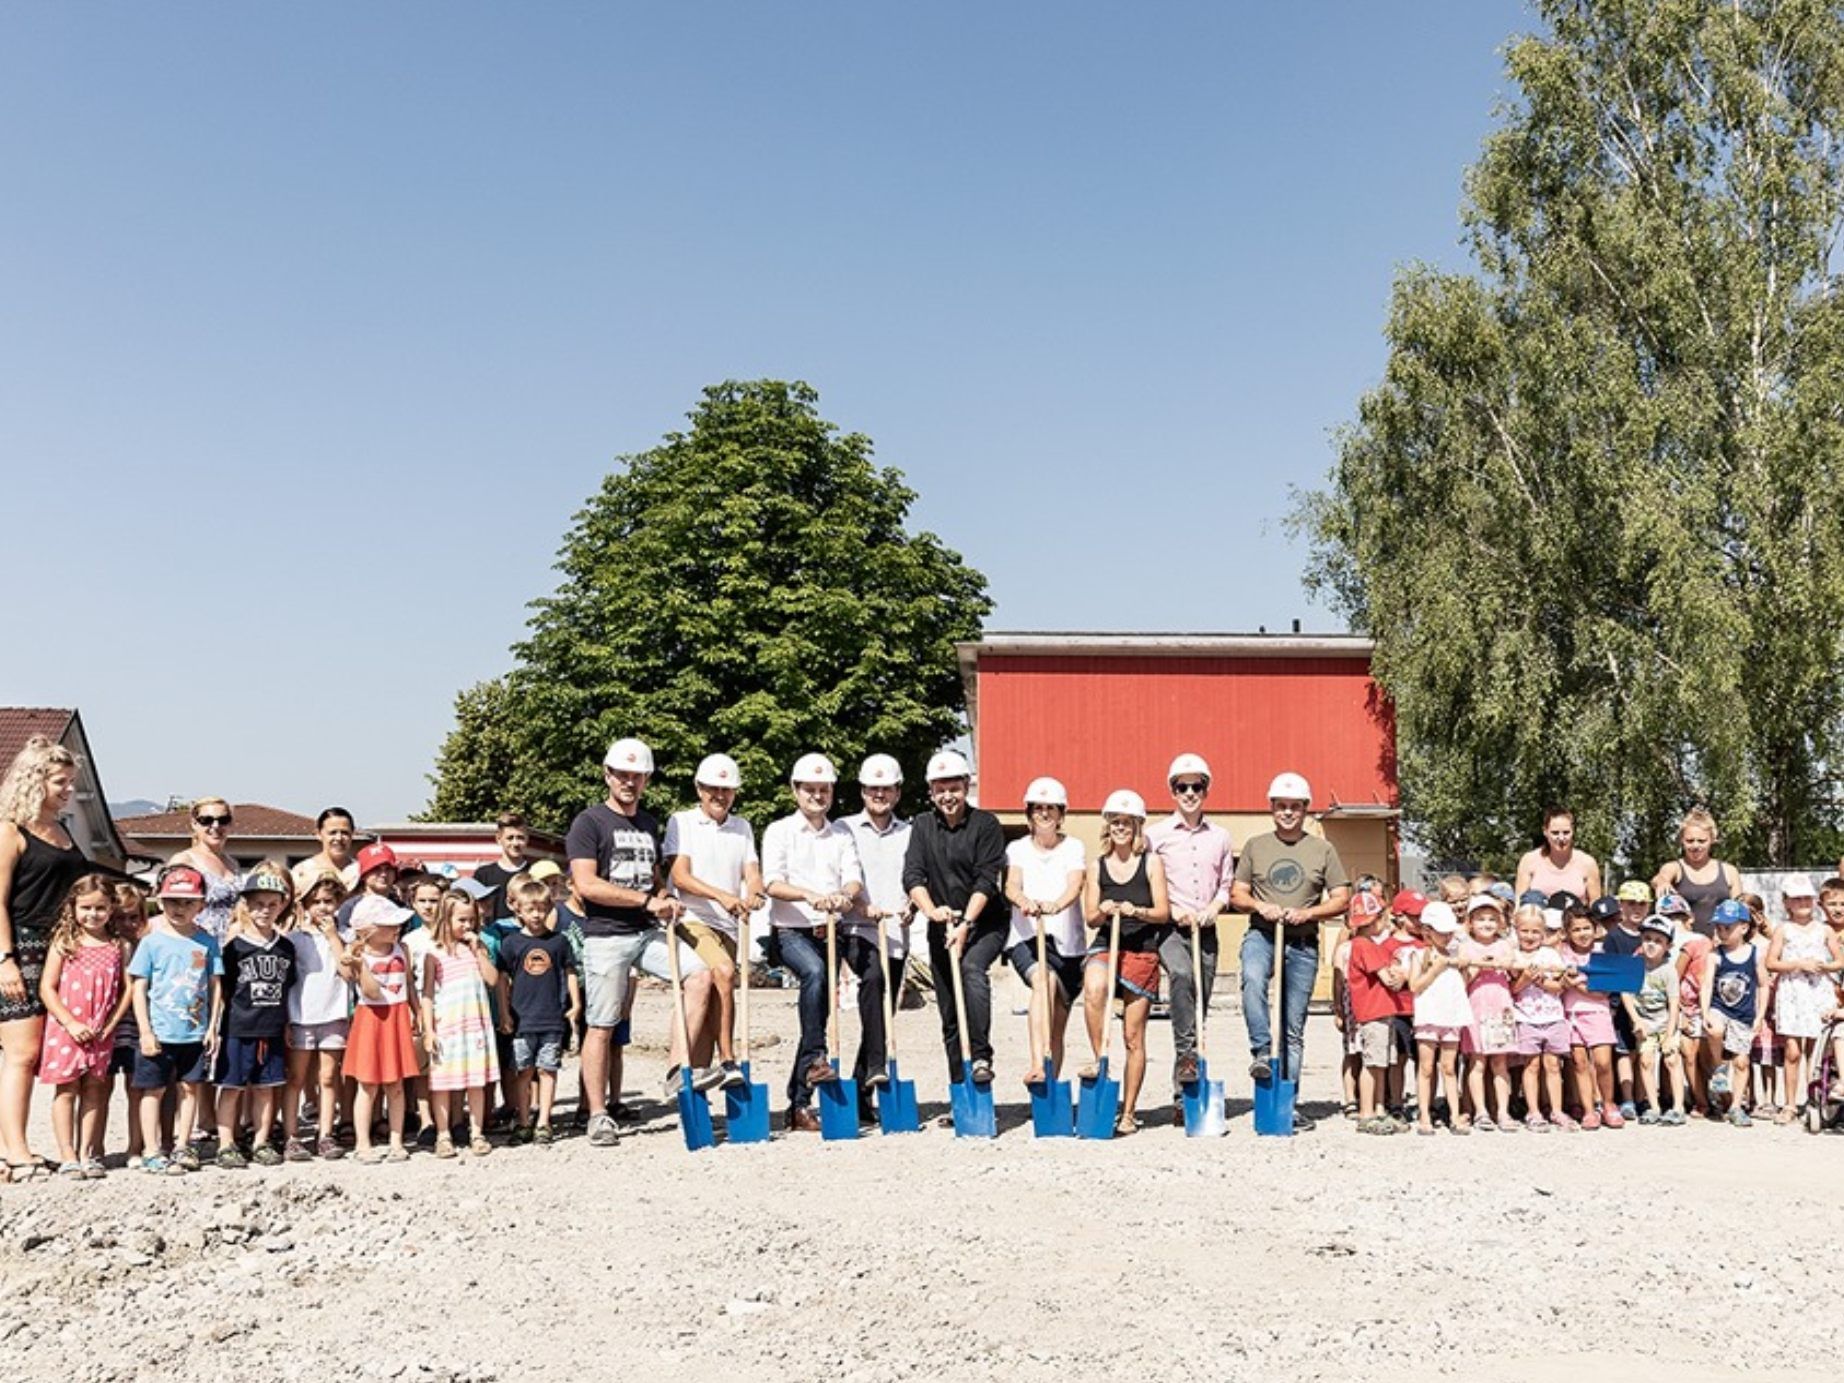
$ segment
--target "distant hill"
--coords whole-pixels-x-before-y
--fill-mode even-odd
[[[167,803],[150,801],[145,799],[133,799],[127,801],[107,803],[107,807],[112,819],[152,814],[167,810]]]

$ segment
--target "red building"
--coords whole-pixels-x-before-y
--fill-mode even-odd
[[[1037,775],[1055,776],[1069,789],[1071,809],[1065,828],[1095,849],[1100,839],[1099,807],[1109,792],[1126,786],[1142,794],[1154,819],[1171,809],[1165,771],[1178,752],[1200,752],[1213,768],[1209,808],[1238,844],[1269,827],[1266,788],[1279,771],[1301,772],[1313,787],[1313,826],[1335,845],[1352,874],[1375,873],[1394,886],[1397,874],[1398,797],[1393,719],[1388,701],[1369,674],[1373,641],[1350,635],[1031,633],[998,633],[958,646],[972,732],[979,803],[1022,829],[1024,789]]]

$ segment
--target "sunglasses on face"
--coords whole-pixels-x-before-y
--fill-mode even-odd
[[[1192,794],[1203,794],[1207,789],[1207,784],[1202,782],[1173,783],[1173,790],[1175,794],[1185,795]]]
[[[232,817],[229,813],[219,815],[203,815],[195,816],[194,820],[199,826],[207,828],[220,827],[228,827],[232,822]]]

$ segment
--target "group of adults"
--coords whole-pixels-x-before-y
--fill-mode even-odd
[[[693,776],[700,803],[665,826],[640,804],[655,771],[651,748],[637,739],[612,744],[602,764],[607,796],[574,818],[566,838],[572,892],[581,913],[588,1031],[582,1053],[591,1142],[614,1142],[601,1075],[635,970],[668,979],[675,945],[686,1020],[673,1028],[670,1082],[686,1062],[701,1089],[740,1081],[729,1053],[729,994],[738,968],[736,923],[763,906],[776,956],[800,983],[801,1038],[789,1078],[786,1127],[799,1132],[818,1128],[811,1106],[814,1087],[832,1077],[825,1053],[826,963],[819,928],[836,924],[847,930],[845,961],[858,976],[862,1042],[852,1071],[866,1099],[883,1083],[886,1039],[879,948],[900,967],[911,918],[924,924],[930,973],[939,981],[958,972],[960,998],[936,1003],[949,1080],[993,1081],[991,967],[1005,955],[1033,990],[1033,1026],[1055,1006],[1054,1057],[1060,1059],[1062,1019],[1084,998],[1092,1018],[1115,996],[1093,980],[1108,937],[1090,943],[1085,932],[1103,917],[1125,921],[1117,946],[1139,963],[1119,964],[1118,996],[1131,1010],[1166,978],[1176,1051],[1172,1073],[1174,1118],[1182,1122],[1180,1091],[1197,1073],[1197,1008],[1208,1005],[1218,950],[1216,919],[1231,909],[1259,919],[1243,940],[1240,967],[1252,1075],[1268,1079],[1271,1035],[1268,990],[1277,962],[1281,967],[1286,1074],[1298,1074],[1323,922],[1343,915],[1351,884],[1333,846],[1307,830],[1312,789],[1298,773],[1282,773],[1269,788],[1273,827],[1247,842],[1239,857],[1228,832],[1205,816],[1212,774],[1201,755],[1181,753],[1167,772],[1172,811],[1149,827],[1144,799],[1128,789],[1110,795],[1103,814],[1108,846],[1094,862],[1063,852],[1067,795],[1054,779],[1038,779],[1026,794],[1032,832],[1010,846],[998,817],[970,803],[971,767],[960,753],[944,749],[926,765],[926,809],[911,819],[899,814],[905,780],[894,757],[873,753],[858,769],[863,810],[837,821],[830,817],[838,771],[822,754],[804,755],[790,771],[797,811],[765,828],[759,859],[748,827],[727,814],[740,780],[729,756],[710,755]],[[1077,917],[1049,950],[1040,975],[1033,944],[1038,923]],[[1139,1084],[1130,1034],[1128,1109]]]
[[[1343,915],[1352,887],[1335,848],[1307,830],[1312,789],[1298,773],[1280,773],[1269,787],[1272,827],[1236,850],[1228,833],[1205,816],[1212,775],[1201,755],[1179,754],[1166,776],[1173,810],[1149,827],[1143,800],[1127,789],[1109,798],[1104,854],[1058,888],[1055,864],[1068,800],[1053,779],[1039,779],[1027,807],[1032,832],[1010,852],[999,819],[969,802],[970,765],[951,749],[935,755],[927,765],[926,809],[911,820],[898,813],[905,784],[896,759],[874,753],[857,774],[864,809],[841,821],[830,820],[836,774],[823,756],[807,755],[793,776],[799,810],[775,831],[778,874],[762,887],[780,960],[802,980],[803,1041],[789,1086],[791,1128],[813,1127],[808,1101],[826,1066],[811,1034],[824,1016],[810,990],[824,964],[814,930],[829,914],[849,919],[846,961],[860,977],[860,1012],[868,1038],[853,1069],[872,1090],[884,1065],[881,975],[871,938],[903,955],[905,928],[890,921],[923,921],[932,974],[961,973],[972,1080],[993,1079],[991,965],[1008,954],[1040,1003],[1065,1011],[1090,989],[1076,957],[1061,953],[1041,977],[1029,942],[1039,920],[1077,906],[1090,924],[1096,895],[1143,928],[1134,942],[1167,981],[1175,1051],[1173,1093],[1195,1076],[1198,1004],[1208,1006],[1218,953],[1216,919],[1229,910],[1251,917],[1240,951],[1241,996],[1253,1078],[1266,1079],[1271,1036],[1268,987],[1280,965],[1285,1074],[1298,1078],[1308,1007],[1319,967],[1321,925]],[[587,1027],[581,1055],[592,1142],[615,1141],[608,1096],[616,1030],[630,1012],[632,974],[671,975],[665,929],[686,919],[688,889],[676,887],[662,824],[640,804],[655,769],[650,748],[627,738],[610,747],[603,764],[606,798],[575,817],[567,836],[570,890],[582,916]],[[0,1147],[10,1171],[30,1164],[26,1130],[46,1011],[37,990],[53,925],[69,886],[92,866],[65,825],[81,764],[67,747],[34,736],[0,778]],[[674,1027],[672,1063],[691,1063],[708,1085],[734,1081],[728,1036],[735,952],[687,942],[678,947],[688,1022]],[[1652,888],[1683,897],[1704,930],[1718,903],[1743,891],[1737,868],[1715,857],[1716,822],[1699,808],[1682,821],[1679,856],[1658,869]],[[1573,813],[1559,808],[1545,815],[1542,843],[1520,859],[1515,887],[1596,899],[1603,891],[1599,862],[1575,845]],[[206,927],[229,920],[242,873],[229,848],[234,813],[224,800],[193,803],[191,843],[174,857],[206,878]],[[357,878],[351,814],[331,808],[316,823],[322,850],[295,870]],[[960,1018],[955,1004],[937,1004],[949,1079],[963,1078]],[[1202,974],[1193,971],[1191,929],[1197,929]],[[1120,992],[1131,1000],[1150,971]],[[704,908],[709,919],[735,908]]]

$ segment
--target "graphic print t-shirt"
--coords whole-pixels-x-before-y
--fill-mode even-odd
[[[127,972],[130,978],[146,979],[148,986],[148,1011],[154,1036],[163,1043],[203,1042],[207,1037],[214,977],[222,973],[222,961],[217,941],[201,929],[185,937],[161,930],[150,932],[137,947]]]
[[[225,944],[223,955],[224,973],[230,990],[226,1007],[225,1034],[238,1039],[281,1039],[289,1019],[287,996],[297,977],[296,953],[288,938],[278,932],[267,946],[245,936],[234,937]]]
[[[501,970],[509,977],[510,1006],[518,1034],[564,1033],[568,975],[573,965],[568,939],[556,933],[537,937],[524,932],[506,938],[501,945]]]
[[[569,860],[593,859],[598,877],[617,886],[647,894],[654,889],[655,871],[661,855],[662,837],[660,822],[643,808],[630,817],[620,815],[605,804],[596,804],[575,817],[566,835],[566,852]],[[653,926],[651,915],[642,907],[614,907],[584,899],[583,935],[588,938],[636,934]]]

